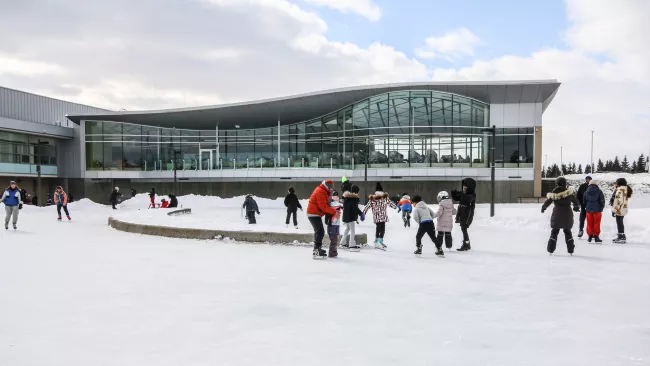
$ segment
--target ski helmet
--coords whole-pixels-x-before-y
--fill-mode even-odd
[[[437,198],[438,202],[439,202],[444,199],[448,199],[449,197],[449,196],[448,192],[444,191],[441,191],[437,196]]]

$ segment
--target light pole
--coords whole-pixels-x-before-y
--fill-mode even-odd
[[[490,128],[483,129],[483,133],[490,133],[491,135],[490,161],[491,177],[491,192],[490,213],[490,217],[495,217],[495,202],[496,198],[495,179],[495,174],[496,162],[495,158],[496,154],[496,126],[494,125]]]
[[[563,158],[563,146],[561,146],[561,166],[560,164],[561,175],[564,176]]]
[[[594,138],[594,132],[592,129],[591,134],[592,134],[591,143],[591,161],[590,159],[591,165],[591,172],[593,175],[594,171],[594,161],[593,156]]]

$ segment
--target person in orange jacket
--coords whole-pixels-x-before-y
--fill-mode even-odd
[[[325,214],[329,214],[333,216],[339,215],[336,209],[330,206],[330,196],[334,188],[334,184],[332,180],[325,180],[314,190],[309,199],[307,210],[307,216],[314,230],[314,240],[313,259],[325,259],[327,256],[327,252],[322,247],[323,238],[325,234],[325,230],[323,225],[322,218]]]
[[[68,220],[71,220],[67,206],[68,200],[68,196],[61,186],[58,186],[55,191],[54,198],[54,202],[57,207],[58,219],[60,222],[62,218],[61,214],[62,207],[67,216]]]
[[[160,208],[168,208],[169,206],[169,202],[165,199],[164,198],[161,200],[161,204]]]

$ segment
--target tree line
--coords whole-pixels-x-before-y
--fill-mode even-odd
[[[574,174],[588,174],[596,172],[600,173],[607,172],[642,173],[647,172],[647,167],[650,166],[650,156],[646,157],[642,153],[637,160],[630,163],[626,155],[621,161],[617,155],[613,160],[607,160],[604,162],[600,159],[599,159],[594,171],[589,163],[583,168],[582,164],[576,165],[575,163],[563,164],[561,167],[556,164],[546,167],[542,172],[542,178],[555,178],[563,175]]]

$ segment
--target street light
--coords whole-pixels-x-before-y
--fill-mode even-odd
[[[491,178],[491,191],[490,213],[490,217],[495,217],[495,191],[496,193],[495,184],[495,169],[496,165],[495,161],[496,147],[496,126],[494,125],[490,128],[481,130],[485,133],[491,133],[491,154],[490,158]]]

